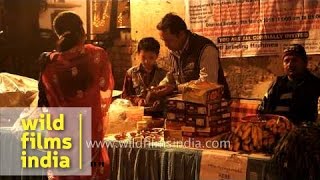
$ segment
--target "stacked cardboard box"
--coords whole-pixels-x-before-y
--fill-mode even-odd
[[[169,139],[171,140],[175,139],[179,140],[183,137],[211,137],[230,131],[231,128],[230,109],[227,102],[221,99],[203,104],[184,101],[181,95],[176,96],[176,97],[168,99],[167,106],[166,130],[166,134],[165,139]]]
[[[220,134],[226,132],[230,131],[231,127],[230,111],[227,102],[223,100],[209,103],[205,104],[207,105],[192,103],[187,102],[186,109],[186,125],[182,129],[182,133],[184,136],[195,137],[212,137]]]
[[[185,126],[186,124],[185,120],[186,118],[186,102],[182,100],[182,95],[180,94],[175,97],[171,98],[167,101],[167,111],[165,123],[165,129],[164,136],[165,140],[170,141],[178,141],[182,140],[182,132],[181,127]]]

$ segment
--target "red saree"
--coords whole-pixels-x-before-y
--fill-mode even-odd
[[[102,141],[105,133],[106,122],[104,119],[105,112],[108,108],[112,98],[112,92],[114,85],[111,66],[107,53],[101,48],[91,45],[80,45],[62,53],[55,52],[50,55],[51,61],[47,64],[42,74],[41,80],[43,81],[45,93],[50,107],[92,107],[92,140]],[[59,180],[64,179],[75,179],[79,180],[94,179],[108,179],[110,174],[109,169],[109,160],[106,148],[92,148],[92,162],[104,162],[104,167],[92,167],[92,176],[50,176],[49,174],[49,179]],[[105,91],[103,99],[101,97],[100,91]]]

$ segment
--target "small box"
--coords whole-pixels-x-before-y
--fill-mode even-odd
[[[164,140],[167,141],[182,141],[182,131],[180,130],[165,130],[164,133]]]
[[[202,137],[211,137],[212,135],[213,128],[208,127],[206,128],[198,128],[196,129],[197,135],[197,136]]]
[[[191,137],[196,137],[196,132],[184,132],[183,130],[182,135],[182,136]]]
[[[216,114],[210,116],[202,115],[187,115],[186,120],[186,124],[190,126],[193,126],[199,128],[203,128],[212,126],[212,124],[217,124],[217,121],[221,120],[222,118],[220,113],[216,113]]]
[[[196,132],[196,128],[188,126],[182,126],[181,129],[183,132]]]
[[[193,127],[188,126],[184,126],[180,128],[182,129],[182,135],[184,136],[191,137],[195,137],[196,135],[196,129]]]
[[[174,121],[166,120],[165,123],[165,129],[172,130],[181,130],[181,127],[186,125],[185,122],[178,121]]]
[[[186,118],[187,119],[186,124],[190,126],[197,127],[201,127],[203,128],[207,126],[207,117],[205,116],[188,116],[190,117]]]
[[[203,82],[191,81],[186,87],[185,85],[182,96],[182,100],[195,103],[204,104],[204,105],[211,102],[217,102],[221,101],[223,92],[223,86],[215,83],[207,82]]]
[[[168,111],[179,112],[185,112],[185,101],[182,100],[182,94],[179,94],[174,97],[168,99],[167,102],[167,109]]]
[[[191,115],[205,115],[209,116],[215,113],[221,108],[221,104],[219,102],[217,103],[210,103],[205,105],[201,104],[193,103],[188,102],[187,104],[186,102],[186,114]]]
[[[229,112],[222,112],[221,117],[222,115],[222,119],[231,118],[231,113]]]
[[[196,128],[196,130],[197,136],[202,137],[210,137],[218,135],[223,133],[228,132],[231,130],[231,123],[226,123],[222,124],[218,124],[220,125],[216,124],[214,127],[200,128]]]
[[[213,127],[210,125],[215,123],[217,123],[215,124],[219,123],[219,122],[222,118],[221,119],[221,114],[219,113],[216,114],[216,115],[208,117],[207,120],[207,127]]]
[[[185,119],[187,120],[185,121],[186,125],[186,126],[190,126],[195,127],[196,126],[196,122],[194,118],[190,117]]]
[[[185,114],[184,113],[176,112],[167,112],[166,117],[167,120],[176,121],[183,121],[184,123],[186,116],[185,118]]]

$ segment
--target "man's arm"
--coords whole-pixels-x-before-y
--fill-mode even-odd
[[[208,47],[205,47],[201,55],[200,56],[200,69],[205,68],[208,75],[207,80],[210,82],[218,83],[218,80],[219,60],[219,52],[215,47],[211,46],[206,46]]]

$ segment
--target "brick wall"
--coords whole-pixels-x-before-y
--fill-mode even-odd
[[[112,64],[113,73],[115,81],[115,89],[120,90],[122,89],[124,78],[126,72],[132,65],[132,59],[131,57],[133,53],[132,46],[132,40],[128,39],[123,39],[119,37],[120,38],[115,39],[114,42],[113,47],[109,50]]]

